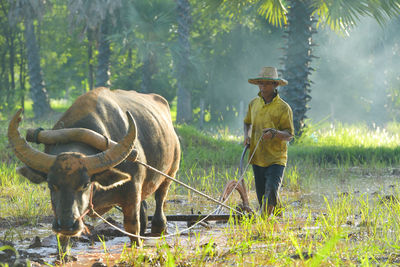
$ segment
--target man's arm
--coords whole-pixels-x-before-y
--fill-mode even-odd
[[[293,139],[293,135],[288,132],[290,131],[284,130],[281,131],[273,128],[266,128],[264,129],[263,130],[264,134],[263,137],[264,139],[268,139],[277,138],[284,141],[290,141]]]
[[[250,143],[249,131],[251,126],[251,124],[244,123],[244,146],[249,145]]]

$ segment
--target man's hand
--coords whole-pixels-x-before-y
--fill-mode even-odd
[[[250,137],[245,137],[244,142],[244,146],[250,145]]]
[[[271,139],[275,137],[278,132],[279,131],[274,128],[267,128],[263,129],[263,137],[264,141],[266,139]]]
[[[283,141],[290,141],[294,138],[293,137],[287,130],[282,130],[282,131],[272,128],[266,128],[264,129],[263,130],[263,139],[272,139],[275,137]]]
[[[251,127],[251,124],[244,123],[244,146],[250,145],[250,142],[249,131]]]

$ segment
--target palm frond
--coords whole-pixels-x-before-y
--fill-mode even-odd
[[[400,0],[371,0],[369,1],[368,2],[368,11],[370,16],[377,20],[378,24],[379,23],[382,27],[388,19],[400,15]]]
[[[287,16],[286,18],[287,11],[281,0],[266,0],[260,7],[258,11],[263,16],[265,16],[269,23],[275,26],[277,26],[281,27],[287,23]]]
[[[377,20],[379,24],[383,25],[388,18],[400,15],[400,0],[315,0],[312,4],[315,10],[313,13],[319,17],[319,21],[317,27],[322,24],[326,24],[333,30],[337,32],[345,32],[350,28],[354,27],[360,20],[361,16],[370,16]]]

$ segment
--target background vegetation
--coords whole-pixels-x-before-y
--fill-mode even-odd
[[[325,1],[304,0],[298,1],[256,0],[248,1],[198,0],[134,1],[124,0],[86,1],[0,0],[0,118],[5,120],[11,111],[31,99],[35,118],[50,114],[54,108],[52,100],[72,102],[76,97],[97,86],[103,86],[161,94],[177,107],[176,121],[214,126],[219,125],[240,129],[247,103],[257,94],[257,88],[247,83],[248,78],[257,75],[262,66],[277,66],[290,85],[281,89],[281,94],[294,110],[296,130],[299,135],[308,115],[316,122],[325,118],[353,123],[361,121],[383,125],[399,119],[399,18],[399,0]]]
[[[158,244],[154,249],[123,250],[120,260],[131,264],[192,265],[220,264],[287,265],[344,265],[399,264],[399,185],[391,181],[399,176],[400,62],[399,0],[352,0],[346,1],[324,0],[250,0],[157,0],[153,1],[105,0],[50,0],[0,0],[0,221],[7,227],[0,239],[18,241],[24,239],[16,227],[23,225],[38,225],[51,215],[48,190],[45,184],[33,185],[16,173],[15,169],[19,163],[8,146],[6,135],[9,116],[19,107],[25,107],[25,117],[20,129],[35,127],[50,128],[58,117],[80,95],[98,86],[161,94],[170,102],[174,121],[183,149],[179,179],[204,192],[218,198],[226,182],[237,178],[239,159],[242,149],[242,120],[248,102],[257,94],[258,88],[247,83],[247,79],[256,75],[263,66],[276,66],[291,85],[279,89],[283,98],[291,104],[295,115],[297,137],[289,146],[289,162],[286,170],[282,194],[284,213],[282,218],[272,217],[269,221],[256,216],[240,223],[230,222],[223,234],[211,237],[207,244],[202,244],[195,233],[195,246]],[[198,204],[204,214],[210,211],[210,206],[173,183],[168,197]],[[252,207],[257,207],[252,174],[249,170],[245,175]],[[191,213],[191,205],[177,205],[181,213]],[[229,204],[236,205],[239,199],[233,198]]]

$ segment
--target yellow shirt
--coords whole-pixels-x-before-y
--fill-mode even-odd
[[[262,129],[267,128],[274,128],[278,130],[285,130],[294,135],[293,116],[290,106],[277,95],[273,99],[271,102],[266,104],[260,94],[249,103],[247,114],[243,122],[252,125],[249,156],[250,157],[253,153],[255,147],[262,134]],[[273,139],[261,140],[250,163],[263,167],[267,167],[273,164],[277,164],[286,166],[287,160],[287,142],[275,137]]]

